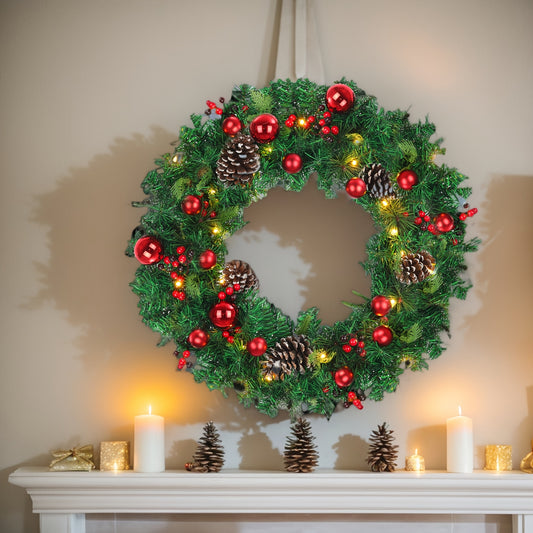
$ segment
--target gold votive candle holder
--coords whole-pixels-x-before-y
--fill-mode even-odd
[[[104,441],[100,443],[100,470],[105,471],[111,471],[128,470],[130,466],[130,454],[129,450],[130,446],[128,441]]]
[[[512,445],[487,445],[485,448],[485,470],[506,471],[512,470]]]
[[[406,471],[425,471],[425,462],[424,457],[418,454],[416,450],[414,455],[408,456],[406,457],[406,461],[405,463],[406,467]]]

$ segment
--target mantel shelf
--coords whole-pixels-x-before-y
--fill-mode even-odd
[[[34,512],[41,514],[41,533],[62,532],[81,533],[85,531],[85,513],[160,513],[193,514],[217,513],[238,515],[242,514],[275,512],[291,514],[356,514],[361,513],[392,514],[513,514],[513,533],[533,533],[533,476],[518,471],[497,473],[478,470],[471,474],[456,474],[437,471],[380,473],[328,470],[318,470],[309,474],[298,474],[283,472],[224,470],[218,473],[203,474],[180,471],[166,471],[162,473],[114,472],[51,472],[45,467],[25,467],[17,470],[8,477],[10,482],[26,489],[32,499]]]

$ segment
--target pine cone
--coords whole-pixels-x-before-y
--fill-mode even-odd
[[[385,472],[383,471],[393,472],[396,467],[397,454],[398,446],[393,445],[394,438],[392,430],[386,428],[386,422],[378,426],[378,430],[374,430],[370,438],[370,446],[367,461],[372,471],[377,472]]]
[[[318,454],[313,442],[314,438],[311,433],[311,427],[309,421],[305,419],[299,418],[291,428],[293,438],[289,437],[285,446],[284,461],[285,469],[290,472],[300,472],[307,473],[313,471],[318,462]]]
[[[249,264],[240,260],[232,260],[226,264],[222,272],[223,284],[227,286],[231,286],[236,284],[240,285],[241,290],[251,290],[259,288],[259,281],[255,273]]]
[[[267,359],[262,362],[262,372],[265,379],[270,380],[283,380],[286,375],[290,375],[294,372],[304,373],[309,366],[309,356],[312,352],[308,338],[304,335],[292,335],[281,339],[266,353]]]
[[[432,274],[435,266],[435,259],[427,252],[422,251],[415,253],[409,253],[403,256],[401,262],[401,271],[396,276],[399,281],[407,285],[420,282],[422,281]]]
[[[372,198],[395,197],[395,193],[393,189],[389,174],[383,166],[379,164],[373,164],[363,168],[359,176],[365,183],[367,187],[367,194]]]
[[[253,176],[260,168],[260,160],[258,151],[258,147],[250,136],[241,134],[236,136],[227,143],[223,149],[217,162],[216,175],[220,181],[231,185],[238,184],[245,185],[251,180]]]
[[[219,472],[224,463],[224,451],[220,441],[220,436],[213,422],[208,422],[203,429],[203,436],[198,440],[198,445],[193,457],[192,463],[188,463],[185,467],[189,470],[197,472]]]

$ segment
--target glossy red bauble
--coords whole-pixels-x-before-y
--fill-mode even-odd
[[[454,224],[454,220],[452,216],[446,213],[441,213],[436,217],[435,221],[435,225],[438,231],[442,233],[448,232],[454,229],[455,225]]]
[[[345,387],[351,384],[354,378],[354,372],[348,367],[346,366],[341,368],[336,371],[334,376],[335,382],[339,387]]]
[[[287,173],[292,174],[299,172],[302,168],[303,164],[302,159],[297,153],[291,153],[283,158],[282,165],[283,168]]]
[[[267,349],[267,344],[264,338],[256,337],[247,343],[247,349],[250,354],[255,357],[263,355]]]
[[[381,325],[376,328],[373,332],[372,337],[375,342],[380,346],[385,346],[389,345],[392,341],[393,337],[392,331],[386,326]]]
[[[222,301],[214,305],[209,312],[209,317],[212,323],[217,327],[223,329],[227,329],[231,328],[234,324],[237,312],[236,307],[232,304],[226,301]]]
[[[187,195],[182,202],[181,207],[183,212],[188,215],[195,215],[200,213],[202,205],[201,201],[199,197],[194,195]]]
[[[195,329],[189,334],[188,339],[189,344],[195,348],[202,348],[206,346],[209,340],[209,336],[204,330],[200,329]]]
[[[279,124],[277,118],[271,114],[262,114],[255,118],[251,123],[249,128],[251,136],[260,143],[265,143],[273,141],[277,136],[279,129]]]
[[[227,135],[233,136],[240,132],[242,128],[242,124],[240,120],[234,115],[230,115],[223,121],[222,126],[223,132]]]
[[[199,263],[201,268],[205,270],[211,269],[216,264],[217,260],[217,256],[213,251],[208,249],[201,253],[199,257]]]
[[[418,182],[418,178],[417,174],[413,171],[409,169],[401,171],[397,178],[397,182],[400,188],[407,190],[411,190],[413,186],[415,186]]]
[[[391,310],[391,305],[390,301],[387,297],[379,295],[373,298],[371,302],[371,308],[373,312],[376,316],[384,316]]]
[[[347,112],[353,105],[355,97],[352,89],[348,86],[344,84],[335,84],[328,89],[326,95],[326,101],[328,109],[333,112]]]
[[[354,198],[358,198],[363,196],[366,192],[367,188],[365,182],[360,178],[351,178],[347,183],[345,188],[347,193]]]
[[[134,255],[140,263],[145,265],[152,264],[159,261],[161,259],[162,245],[157,239],[151,236],[144,236],[137,241],[134,247]]]

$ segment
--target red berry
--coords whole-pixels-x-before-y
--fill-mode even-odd
[[[425,222],[429,222],[430,221],[430,217],[429,215],[425,215],[424,214],[423,219]]]
[[[352,402],[356,399],[356,395],[355,392],[351,391],[350,391],[347,396],[348,400]]]
[[[172,266],[175,268],[179,266],[179,265],[178,261],[172,261]]]
[[[230,335],[228,331],[227,330],[222,332],[222,336],[227,339],[229,336]]]
[[[186,365],[186,360],[184,358],[180,358],[178,362],[178,368],[181,369]]]
[[[185,254],[181,254],[178,258],[179,263],[184,264],[187,262],[187,256]]]
[[[170,275],[171,278],[175,280],[176,279],[177,279],[179,275],[178,274],[177,272],[171,272]]]
[[[233,295],[234,291],[233,287],[229,286],[228,288],[227,286],[225,293],[229,296]]]
[[[232,343],[234,342],[234,337],[230,335],[230,336],[227,337],[227,342]]]
[[[403,212],[403,216],[406,217],[410,216],[409,215],[409,213],[407,212]]]
[[[351,337],[349,340],[349,344],[352,346],[356,346],[358,342],[356,337]]]
[[[316,119],[315,116],[309,116],[311,117],[307,117],[309,118],[307,119],[309,123],[313,123]]]
[[[327,122],[323,119],[320,119],[318,123],[320,126],[324,126],[326,123]]]
[[[328,393],[329,391],[329,387],[325,387],[322,389],[323,393]]]
[[[434,233],[436,229],[434,225],[433,224],[429,224],[427,228],[427,229],[430,233]]]
[[[184,253],[186,249],[185,246],[179,246],[176,248],[176,252],[179,254],[183,254]]]
[[[210,110],[211,109],[212,109],[216,107],[216,104],[214,102],[208,100],[207,99],[206,104]]]
[[[363,408],[362,402],[358,399],[357,399],[353,401],[353,404],[357,409],[362,410]]]
[[[358,347],[360,348],[364,348],[365,344],[364,341],[359,341],[358,343]]]
[[[240,284],[236,283],[233,286],[234,290],[238,292],[239,291],[241,287],[240,288]]]
[[[338,135],[339,131],[339,128],[336,126],[332,126],[331,129],[331,133],[335,135]]]
[[[323,113],[323,117],[325,118],[329,118],[331,117],[331,113],[327,111]]]
[[[452,241],[452,245],[454,245],[454,246],[458,244],[458,240],[455,238],[453,238]]]
[[[243,105],[242,108],[243,111],[246,111],[250,108],[246,105]]]
[[[170,264],[171,262],[170,258],[167,255],[163,260],[165,264]]]
[[[221,108],[216,108],[216,111],[215,111],[217,115],[222,115],[223,111]]]
[[[418,217],[417,216],[414,220],[414,222],[416,225],[420,225],[422,222],[422,218]]]
[[[226,297],[226,293],[222,291],[221,290],[218,294],[218,298],[221,300],[224,300]]]
[[[359,355],[364,358],[365,357],[367,353],[366,350],[363,350]]]
[[[190,351],[188,350],[184,350],[183,352],[183,356],[184,358],[188,358],[190,355]]]
[[[327,126],[323,126],[321,131],[324,135],[328,135],[330,132],[331,131],[329,127]]]
[[[293,121],[295,121],[297,117],[296,116],[295,114],[290,114],[288,118]]]
[[[285,122],[285,125],[290,128],[294,126],[294,121],[293,121],[289,119],[288,118]]]
[[[173,292],[172,290],[172,296],[177,299],[181,301],[185,300],[186,295],[185,294],[183,291],[174,290]]]
[[[217,216],[216,212],[212,211],[214,212],[211,212],[209,216],[211,217],[209,218],[215,218]]]
[[[461,213],[459,216],[460,220],[463,221],[467,218],[467,214],[465,213]]]
[[[425,216],[425,212],[420,210],[418,213],[420,217],[424,217]]]
[[[342,346],[343,351],[347,353],[349,353],[352,349],[352,347],[348,344],[346,344]]]

